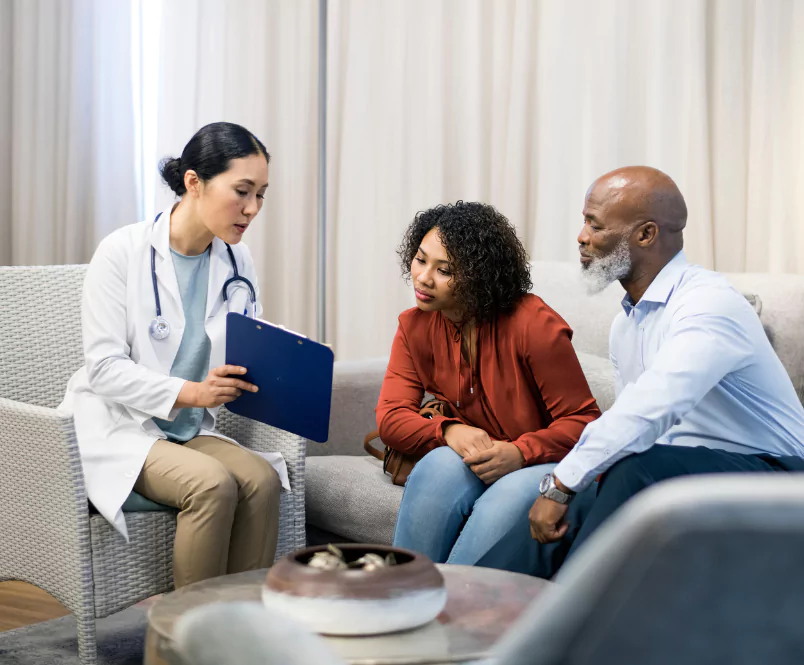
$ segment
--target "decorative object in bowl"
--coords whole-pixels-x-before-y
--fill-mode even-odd
[[[446,605],[446,591],[442,575],[429,558],[413,551],[381,545],[359,544],[344,544],[336,546],[328,545],[305,548],[290,554],[274,564],[267,575],[262,594],[264,605],[278,610],[321,634],[348,636],[390,633],[419,627],[435,619]]]

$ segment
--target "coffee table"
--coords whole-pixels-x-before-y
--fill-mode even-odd
[[[326,641],[341,658],[353,665],[415,665],[446,663],[465,663],[480,660],[487,656],[491,647],[539,594],[552,583],[545,580],[515,573],[486,568],[452,565],[437,565],[445,580],[448,599],[444,611],[430,624],[414,630],[393,634],[359,637],[324,637]],[[219,601],[261,601],[261,588],[268,570],[260,570],[214,578],[193,584],[163,596],[149,608],[145,665],[173,665],[181,662],[176,654],[172,637],[175,623],[185,612],[202,605]]]

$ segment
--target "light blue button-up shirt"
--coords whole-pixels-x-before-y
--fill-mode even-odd
[[[609,354],[615,371],[617,400],[610,410],[586,427],[575,447],[553,471],[560,481],[572,490],[582,490],[620,459],[659,444],[709,447],[738,453],[804,457],[804,411],[788,375],[772,347],[752,306],[722,275],[688,263],[682,251],[656,276],[639,302],[634,304],[627,294],[622,302],[623,310],[612,323]]]

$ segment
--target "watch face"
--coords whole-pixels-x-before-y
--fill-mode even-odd
[[[545,493],[549,489],[550,483],[550,474],[546,474],[540,481],[539,490],[541,494]]]

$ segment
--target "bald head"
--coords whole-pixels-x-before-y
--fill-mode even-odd
[[[663,172],[647,166],[630,166],[617,169],[602,176],[595,181],[587,192],[587,201],[591,200],[606,207],[609,213],[630,227],[648,221],[654,221],[662,232],[673,234],[680,233],[686,225],[687,211],[685,201],[675,182]]]
[[[616,169],[598,178],[587,191],[583,213],[584,225],[578,239],[583,271],[588,280],[592,290],[598,290],[618,279],[633,296],[640,297],[639,289],[629,290],[634,282],[642,286],[660,271],[683,247],[683,230],[686,224],[687,210],[682,194],[671,178],[659,170],[643,166],[633,166]]]

